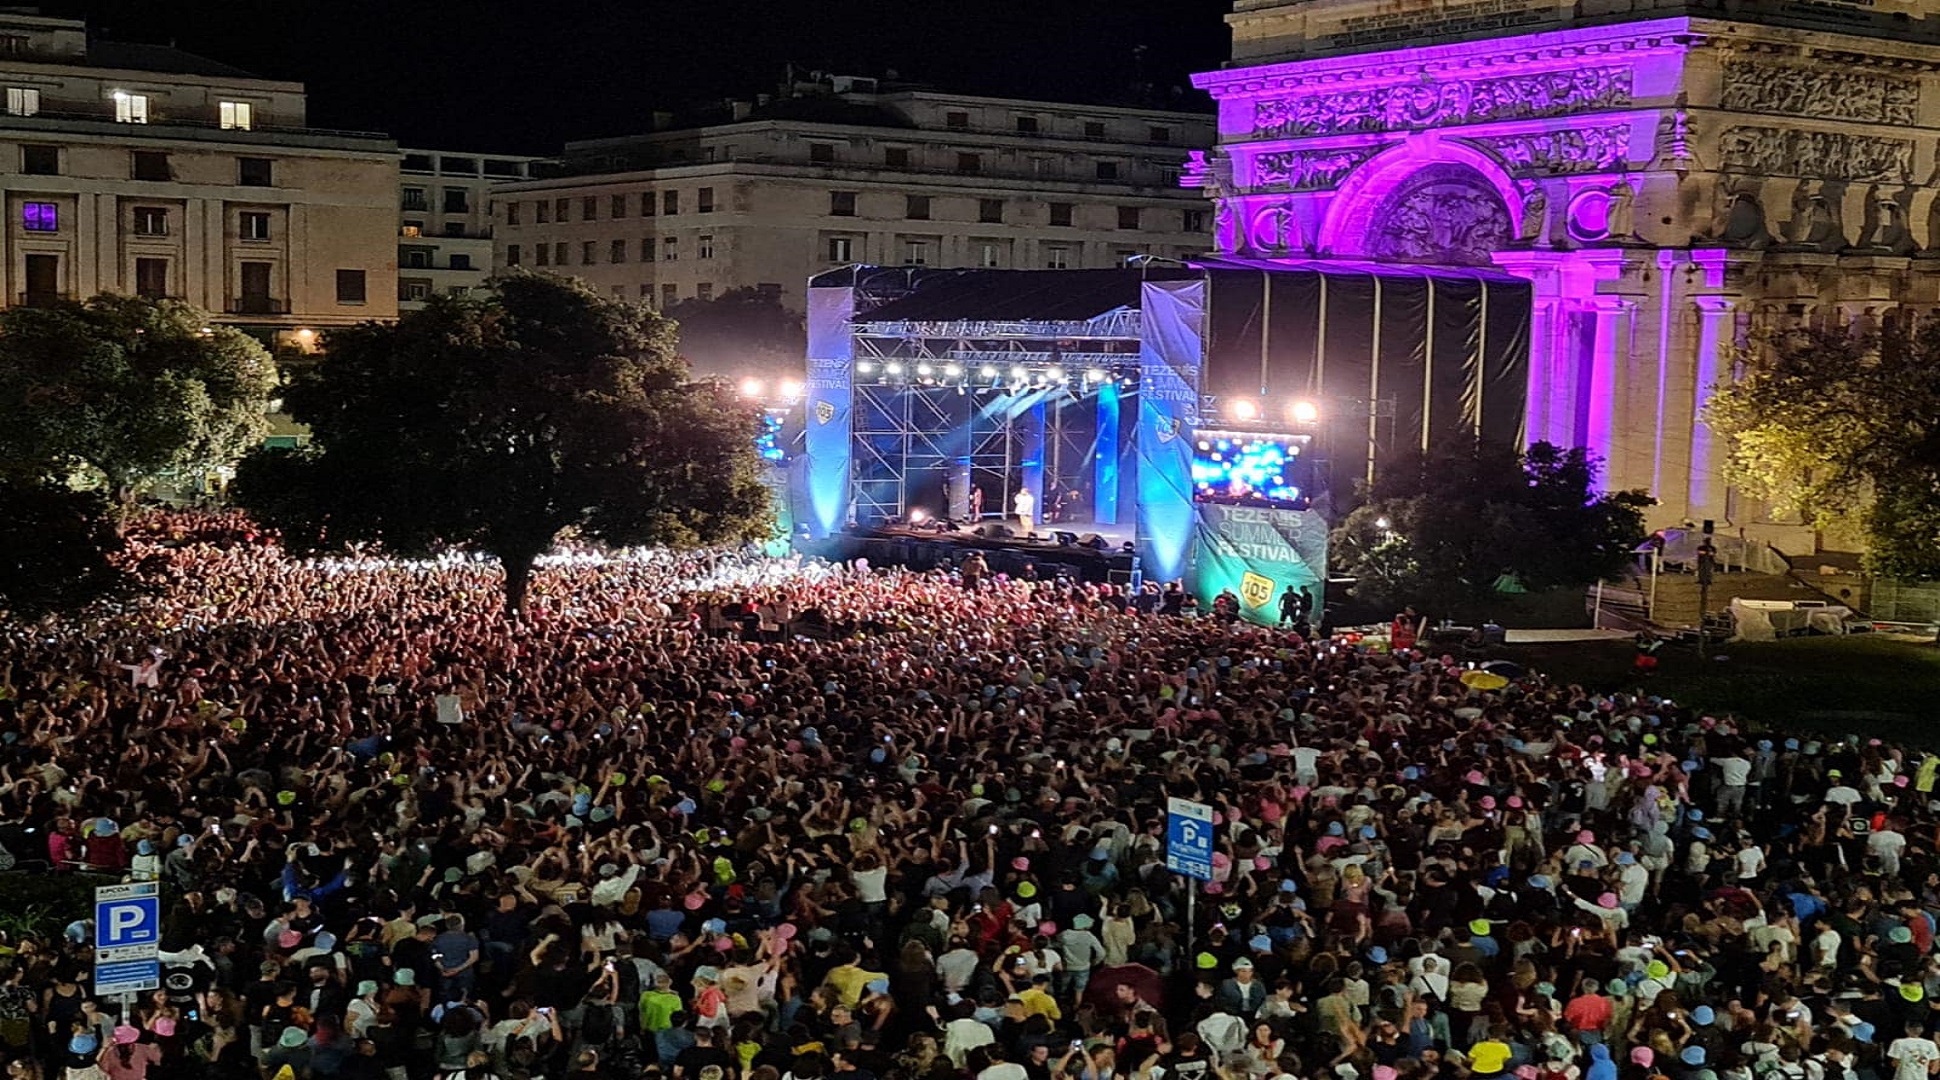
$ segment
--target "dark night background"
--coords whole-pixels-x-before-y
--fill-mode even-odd
[[[787,66],[878,77],[887,70],[946,91],[1092,103],[1210,107],[1186,82],[1190,72],[1218,67],[1226,54],[1225,0],[42,0],[43,15],[86,18],[100,37],[175,45],[268,77],[307,82],[311,126],[388,132],[407,145],[459,150],[551,154],[564,140],[643,131],[651,111],[773,91]]]

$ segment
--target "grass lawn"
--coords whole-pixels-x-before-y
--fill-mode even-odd
[[[1708,712],[1732,712],[1758,725],[1811,728],[1841,734],[1851,732],[1940,748],[1940,647],[1927,640],[1898,635],[1870,634],[1845,637],[1808,637],[1762,643],[1712,643],[1711,659],[1699,660],[1694,646],[1671,645],[1662,650],[1658,671],[1641,679],[1632,669],[1635,651],[1627,642],[1505,646],[1499,653],[1567,683],[1579,683],[1598,691],[1641,689]]]

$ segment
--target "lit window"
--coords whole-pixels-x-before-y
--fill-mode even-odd
[[[981,245],[979,265],[984,268],[996,268],[1001,266],[1001,247],[998,243],[986,242]]]
[[[701,259],[712,259],[714,255],[714,238],[712,234],[700,234],[697,238],[697,257]]]
[[[34,232],[56,232],[59,228],[58,205],[50,202],[25,202],[22,207],[22,226],[25,231]]]
[[[131,123],[148,123],[148,99],[146,95],[129,93],[124,91],[115,91],[112,95],[115,111],[116,122]]]
[[[831,237],[828,241],[828,261],[835,263],[849,263],[854,261],[854,240],[850,237]]]
[[[662,243],[662,260],[670,262],[679,260],[678,237],[666,237]]]
[[[34,116],[40,111],[40,90],[35,88],[9,87],[7,91],[7,112],[12,115],[21,116]]]
[[[253,105],[247,102],[223,101],[219,104],[220,128],[227,129],[250,130],[253,126]]]

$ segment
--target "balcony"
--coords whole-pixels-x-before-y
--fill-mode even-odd
[[[231,299],[226,309],[227,314],[268,316],[289,314],[287,301],[275,298],[262,296],[244,296]]]
[[[29,291],[16,295],[16,306],[25,307],[51,307],[65,302],[70,299],[66,293],[57,291]]]

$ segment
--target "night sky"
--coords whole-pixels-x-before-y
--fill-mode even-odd
[[[407,145],[474,151],[550,153],[567,140],[644,130],[644,114],[772,90],[787,65],[862,75],[897,74],[948,91],[1105,104],[1208,104],[1186,83],[1189,72],[1217,67],[1226,55],[1225,0],[42,0],[44,14],[86,18],[104,37],[175,45],[269,77],[308,83],[311,126],[390,132]],[[1158,96],[1140,101],[1142,83]]]

